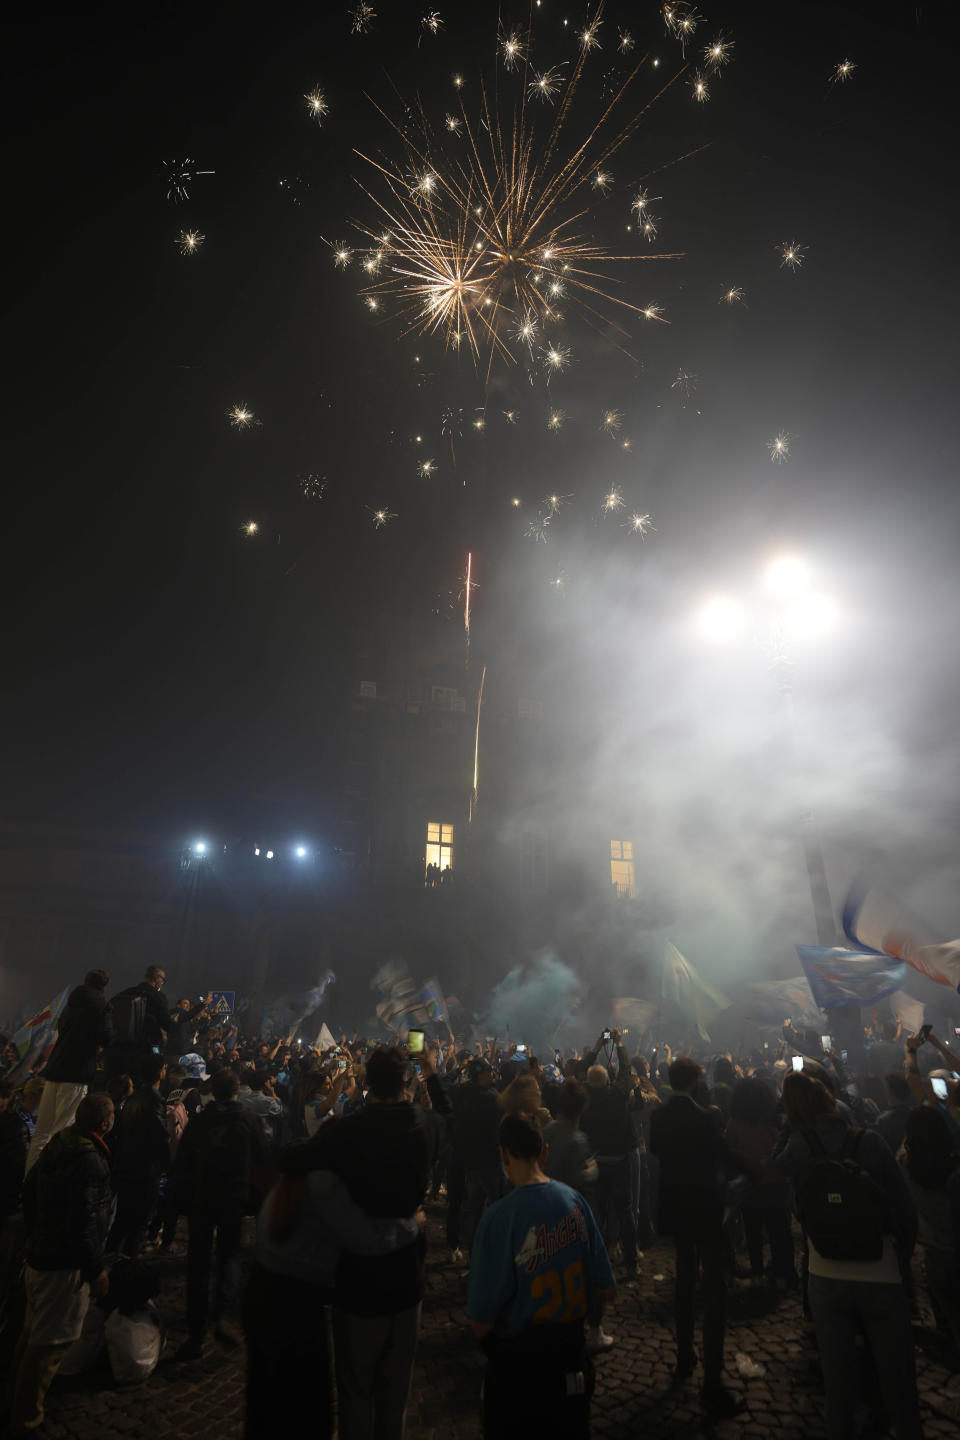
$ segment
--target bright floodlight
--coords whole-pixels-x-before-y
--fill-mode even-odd
[[[295,849],[296,858],[304,859],[307,855],[307,851],[306,847],[302,845],[298,845]]]
[[[205,855],[207,848],[207,844],[203,841],[197,841],[194,846],[194,850],[197,855]]]
[[[271,850],[266,850],[266,857],[269,861],[274,858],[274,852]]]
[[[821,594],[812,594],[791,605],[787,618],[791,632],[797,639],[817,639],[833,628],[837,618],[836,606],[828,596]]]
[[[724,642],[735,638],[743,630],[746,618],[743,607],[736,600],[723,596],[716,596],[706,602],[702,607],[698,616],[698,627],[702,635],[708,640],[715,642]]]
[[[255,856],[259,857],[260,853],[260,847],[255,847],[254,852]]]
[[[800,557],[791,555],[782,555],[769,562],[764,571],[764,581],[766,589],[774,596],[780,599],[792,599],[803,594],[809,588],[810,578],[810,568],[807,562]]]

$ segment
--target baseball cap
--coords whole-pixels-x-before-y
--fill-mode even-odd
[[[204,1080],[208,1077],[203,1058],[196,1052],[192,1052],[180,1057],[179,1064],[183,1068],[186,1079]]]

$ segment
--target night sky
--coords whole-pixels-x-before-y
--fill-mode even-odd
[[[470,361],[363,309],[359,270],[335,270],[327,242],[363,243],[350,222],[375,215],[354,179],[366,172],[354,149],[398,151],[365,92],[392,111],[417,94],[436,124],[454,104],[453,71],[467,77],[466,105],[495,67],[497,8],[438,3],[447,30],[420,37],[422,6],[384,2],[370,35],[351,35],[344,0],[335,5],[216,4],[24,8],[7,42],[7,335],[3,791],[8,817],[192,832],[277,815],[323,817],[335,702],[342,694],[355,620],[384,608],[453,615],[468,549],[475,554],[477,646],[495,661],[499,639],[527,626],[531,651],[569,649],[552,611],[587,650],[593,627],[614,667],[625,614],[654,627],[682,592],[693,606],[707,579],[734,584],[772,544],[812,551],[867,616],[823,683],[873,699],[912,756],[941,755],[956,723],[956,321],[954,83],[946,4],[707,4],[694,52],[721,29],[735,40],[733,60],[698,106],[682,78],[614,161],[615,191],[588,199],[590,228],[615,250],[622,244],[631,193],[646,174],[662,229],[650,251],[684,251],[684,259],[623,266],[627,295],[662,304],[670,326],[631,321],[634,361],[568,314],[575,363],[548,388],[501,366],[487,394]],[[622,22],[671,74],[683,60],[654,5],[609,6],[583,109],[593,116]],[[547,0],[534,12],[534,51],[542,66],[573,57],[584,10]],[[657,527],[642,541],[599,513],[611,483]],[[161,162],[189,155],[204,170],[180,206],[167,200]],[[573,495],[543,546],[523,531],[550,490]],[[440,417],[449,407],[465,409],[454,472]],[[630,453],[599,431],[604,408],[622,409]],[[777,246],[794,238],[809,248],[800,271],[780,268]],[[204,232],[203,250],[185,259],[174,242],[184,227]],[[767,444],[780,430],[792,436],[789,463],[771,465]],[[225,415],[245,401],[263,424],[240,433]],[[318,126],[301,98],[318,84],[331,108]],[[569,412],[562,440],[547,433],[545,415],[554,404]],[[670,386],[680,369],[698,378],[685,404]],[[847,55],[859,67],[844,86],[827,79]],[[302,495],[306,475],[327,481],[322,499]],[[383,505],[397,517],[377,530],[367,507]],[[745,306],[717,303],[728,286],[743,287]],[[478,437],[469,422],[487,402],[487,430]],[[439,462],[430,481],[416,475],[425,454]],[[642,744],[643,703],[630,721]],[[503,13],[525,24],[524,4]]]

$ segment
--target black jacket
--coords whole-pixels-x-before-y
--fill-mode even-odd
[[[256,1206],[255,1170],[267,1164],[269,1153],[262,1123],[243,1106],[234,1100],[212,1102],[189,1121],[179,1143],[174,1174],[177,1196],[184,1213],[221,1214],[250,1213]]]
[[[330,1169],[344,1180],[355,1203],[371,1217],[411,1217],[423,1202],[430,1183],[432,1168],[437,1158],[436,1127],[428,1127],[424,1111],[405,1101],[392,1104],[368,1103],[363,1110],[320,1129],[314,1141],[301,1149],[313,1151],[314,1168]],[[418,1240],[390,1254],[369,1257],[343,1252],[338,1266],[335,1301],[340,1308],[359,1315],[388,1315],[412,1308],[423,1298],[426,1242],[422,1233]],[[427,1082],[434,1113],[450,1115],[450,1100],[440,1081],[431,1075]]]
[[[108,1046],[113,1038],[113,1029],[110,1009],[104,993],[92,987],[80,985],[71,992],[58,1022],[58,1037],[44,1070],[44,1078],[58,1083],[89,1084],[94,1080],[95,1059],[99,1048]]]
[[[29,1133],[26,1125],[13,1106],[0,1114],[0,1217],[13,1214],[19,1209],[21,1189],[24,1177],[26,1157],[29,1143]]]
[[[621,1045],[617,1051],[620,1069],[616,1080],[606,1086],[586,1085],[589,1102],[578,1122],[596,1156],[621,1157],[637,1147],[636,1135],[632,1121],[631,1102],[628,1087],[630,1072],[629,1058]]]
[[[196,1039],[198,1019],[204,1008],[204,1003],[201,999],[197,1004],[185,1011],[176,1008],[170,1011],[170,1024],[167,1028],[166,1053],[180,1056],[193,1050]]]
[[[33,1268],[43,1270],[80,1270],[83,1280],[92,1281],[103,1268],[104,1251],[112,1203],[108,1153],[102,1140],[71,1126],[55,1134],[27,1175],[23,1189],[23,1208],[27,1234],[27,1261]]]
[[[120,992],[114,998],[118,1016],[127,1011],[127,1002],[134,997],[142,996],[145,1002],[145,1012],[142,1029],[135,1038],[138,1046],[147,1049],[155,1046],[160,1054],[165,1052],[165,1035],[170,1029],[173,1023],[166,1000],[153,985],[143,981],[137,985]],[[128,1042],[129,1036],[119,1033],[116,1038],[119,1043]]]
[[[140,1086],[130,1097],[123,1106],[115,1127],[116,1134],[113,1146],[113,1170],[115,1182],[120,1185],[141,1181],[157,1182],[169,1165],[170,1157],[169,1138],[166,1123],[166,1103],[152,1086]]]
[[[453,1123],[452,1127],[454,1154],[465,1171],[492,1168],[499,1164],[499,1127],[501,1116],[496,1090],[491,1086],[483,1088],[471,1080],[455,1088],[452,1095]]]
[[[688,1095],[674,1093],[667,1103],[654,1110],[650,1123],[650,1149],[660,1162],[659,1226],[661,1233],[689,1236],[710,1243],[719,1243],[722,1229],[726,1178],[737,1166],[710,1116]]]

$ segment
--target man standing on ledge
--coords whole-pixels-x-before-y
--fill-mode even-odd
[[[547,1151],[539,1125],[530,1116],[515,1114],[504,1117],[499,1132],[501,1160],[513,1189],[483,1213],[472,1250],[467,1311],[475,1335],[482,1343],[488,1360],[483,1389],[483,1428],[487,1440],[528,1433],[561,1435],[564,1440],[589,1440],[593,1371],[583,1328],[598,1299],[613,1299],[615,1283],[604,1243],[588,1205],[576,1191],[543,1173]]]
[[[693,1099],[704,1074],[699,1064],[691,1057],[678,1057],[669,1066],[670,1099],[651,1115],[650,1149],[660,1162],[659,1226],[661,1233],[673,1235],[676,1253],[675,1316],[677,1340],[676,1383],[683,1384],[693,1373],[696,1363],[694,1348],[694,1301],[698,1272],[702,1266],[704,1310],[703,1329],[704,1371],[702,1405],[712,1419],[731,1418],[745,1407],[722,1384],[725,1320],[727,1252],[723,1236],[724,1184],[728,1168],[732,1168],[727,1148],[708,1115]]]
[[[71,1125],[78,1107],[93,1079],[95,1060],[100,1049],[109,1045],[113,1037],[111,1011],[104,994],[110,978],[105,970],[95,969],[87,973],[83,983],[71,992],[58,1022],[58,1038],[44,1070],[44,1088],[26,1162],[26,1171],[30,1170],[53,1135]]]

